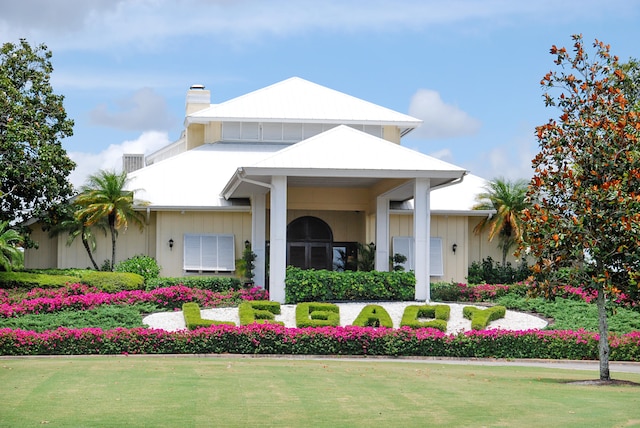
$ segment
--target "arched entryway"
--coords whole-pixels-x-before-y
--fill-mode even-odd
[[[333,254],[332,253],[333,234],[329,225],[321,219],[311,216],[305,216],[293,220],[287,227],[287,265],[298,267],[304,269],[332,269]]]

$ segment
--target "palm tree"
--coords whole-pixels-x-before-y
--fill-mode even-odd
[[[495,210],[497,214],[484,218],[474,229],[474,233],[479,234],[488,229],[489,241],[491,241],[497,236],[499,240],[499,247],[502,251],[502,265],[505,266],[508,252],[523,240],[523,227],[521,219],[521,211],[528,206],[525,199],[529,182],[522,180],[510,181],[503,178],[497,178],[485,187],[485,191],[476,196],[477,204],[472,208],[478,210]]]
[[[134,200],[134,191],[124,190],[128,181],[126,171],[119,174],[112,171],[101,170],[96,174],[89,177],[85,186],[83,186],[81,194],[77,196],[75,203],[81,207],[76,213],[76,218],[83,221],[87,226],[93,226],[106,219],[110,232],[112,244],[112,254],[109,268],[113,271],[116,255],[116,242],[118,229],[122,228],[126,230],[130,221],[137,225],[142,231],[145,223],[144,216],[141,212],[134,209],[135,206],[146,205],[145,201]]]
[[[24,256],[22,251],[18,248],[24,241],[21,235],[15,230],[8,228],[8,221],[0,222],[0,268],[5,271],[9,272],[15,266],[20,266],[23,264]]]
[[[77,217],[76,212],[78,208],[77,204],[68,206],[70,210],[65,211],[65,218],[53,226],[49,232],[49,236],[53,237],[65,232],[69,234],[66,244],[69,247],[79,235],[83,245],[89,257],[92,264],[96,270],[100,270],[94,258],[93,254],[96,248],[96,239],[91,227],[87,225],[86,220]],[[100,222],[95,225],[103,231],[106,237],[106,226],[104,222]]]

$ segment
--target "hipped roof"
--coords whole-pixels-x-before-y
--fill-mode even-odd
[[[293,77],[269,86],[219,104],[213,104],[209,107],[187,116],[187,123],[206,123],[210,121],[239,121],[307,123],[393,125],[398,126],[403,134],[420,125],[422,121],[415,118],[297,77]]]

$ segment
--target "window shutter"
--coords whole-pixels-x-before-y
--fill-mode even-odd
[[[234,235],[218,235],[218,261],[217,266],[218,270],[232,271],[235,270],[235,260],[234,239]]]
[[[202,235],[201,238],[201,270],[217,270],[218,249],[217,246],[217,237],[210,235]]]
[[[200,250],[201,245],[200,240],[200,236],[196,235],[184,234],[184,270],[200,270],[201,263]]]
[[[395,236],[392,238],[393,254],[397,253],[407,256],[407,261],[403,265],[407,271],[415,269],[414,244],[414,238],[405,236]],[[442,238],[434,237],[430,237],[430,276],[444,276],[443,265],[442,242]]]
[[[443,266],[442,243],[442,238],[436,238],[432,237],[430,240],[430,276],[444,276]]]

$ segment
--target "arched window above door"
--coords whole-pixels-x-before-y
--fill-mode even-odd
[[[333,242],[333,234],[329,225],[319,218],[310,216],[305,216],[296,219],[291,222],[287,228],[287,241],[304,241],[327,242]]]

